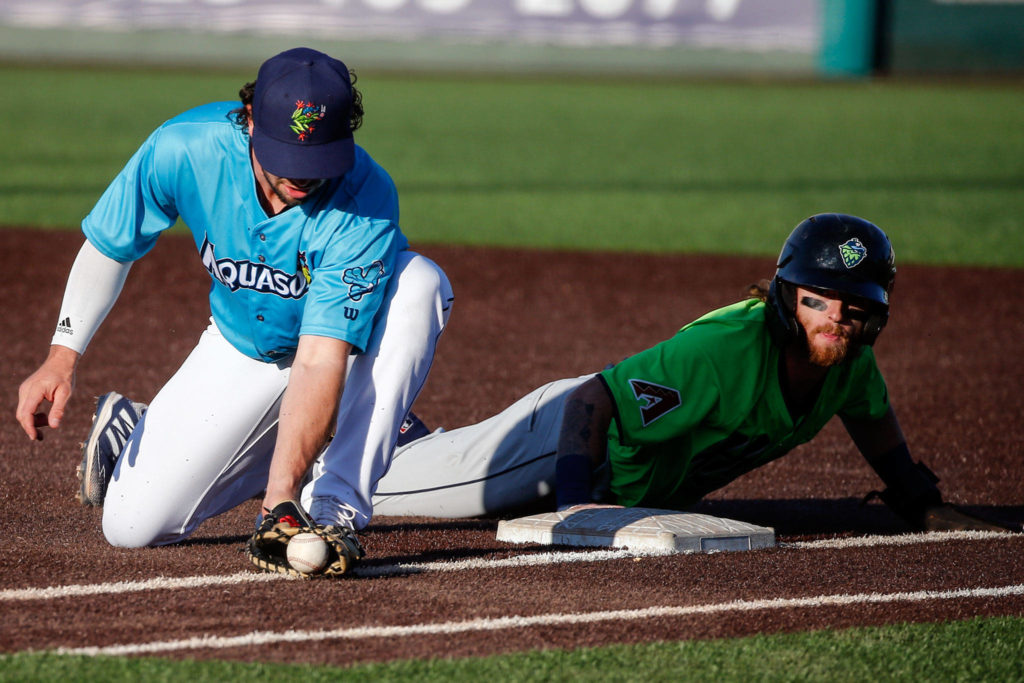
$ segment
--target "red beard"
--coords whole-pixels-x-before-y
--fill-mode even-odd
[[[809,331],[807,337],[809,360],[812,364],[824,367],[830,367],[841,363],[846,357],[850,347],[850,338],[849,333],[839,326],[826,324]],[[831,343],[827,343],[823,346],[811,344],[811,340],[816,339],[819,333],[835,335],[840,338]]]

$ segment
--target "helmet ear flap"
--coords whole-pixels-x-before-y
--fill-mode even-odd
[[[770,283],[766,302],[770,311],[767,317],[769,329],[778,344],[782,347],[800,336],[800,328],[795,316],[796,304],[796,295],[795,286],[776,276]]]
[[[871,314],[866,320],[861,337],[860,342],[866,346],[872,346],[887,322],[889,315],[888,309]]]
[[[861,343],[867,346],[872,346],[883,329],[886,325],[889,318],[889,308],[887,304],[885,307],[877,310],[870,315],[865,323],[861,339]],[[892,265],[889,275],[885,288],[887,299],[894,286],[896,270]]]

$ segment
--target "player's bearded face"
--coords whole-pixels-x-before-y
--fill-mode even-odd
[[[797,319],[804,328],[809,362],[825,368],[842,363],[856,339],[860,337],[867,314],[865,309],[855,306],[816,290],[797,288]]]
[[[278,177],[263,170],[264,176],[271,189],[277,197],[285,206],[290,207],[296,206],[305,201],[317,191],[324,183],[324,179],[290,179]]]
[[[807,331],[808,358],[812,364],[824,367],[829,367],[841,363],[845,358],[849,350],[850,340],[849,333],[837,325],[823,325]]]
[[[323,179],[292,179],[280,177],[270,173],[263,168],[250,145],[250,156],[257,181],[266,193],[267,187],[286,208],[297,206],[305,201],[327,182]],[[249,114],[248,131],[251,139],[254,128],[251,105],[246,105]],[[270,201],[272,197],[266,196],[265,200]]]

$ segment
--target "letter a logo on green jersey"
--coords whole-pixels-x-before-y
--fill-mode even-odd
[[[866,248],[857,237],[850,239],[846,242],[838,246],[839,251],[844,264],[848,269],[852,269],[863,261],[867,254]]]
[[[676,389],[637,379],[630,379],[629,383],[635,397],[638,401],[642,424],[645,427],[672,410],[681,405],[680,393]]]

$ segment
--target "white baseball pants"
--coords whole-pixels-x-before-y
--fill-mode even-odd
[[[436,431],[397,450],[388,471],[379,483],[373,502],[375,514],[391,516],[425,516],[457,518],[491,514],[532,502],[555,490],[555,457],[565,400],[574,389],[595,375],[589,374],[578,378],[558,380],[538,388],[500,413],[479,423],[448,431]]]
[[[289,377],[290,361],[266,364],[235,351],[212,323],[186,361],[154,398],[118,460],[104,503],[103,532],[114,546],[135,547],[173,543],[188,536],[204,521],[264,492],[275,441],[278,410]],[[371,498],[379,479],[388,468],[400,426],[427,378],[438,339],[447,322],[453,295],[444,271],[426,257],[410,252],[400,254],[365,354],[351,355],[334,437],[312,468],[310,480],[301,493],[301,502],[317,522],[363,528],[373,513]]]

